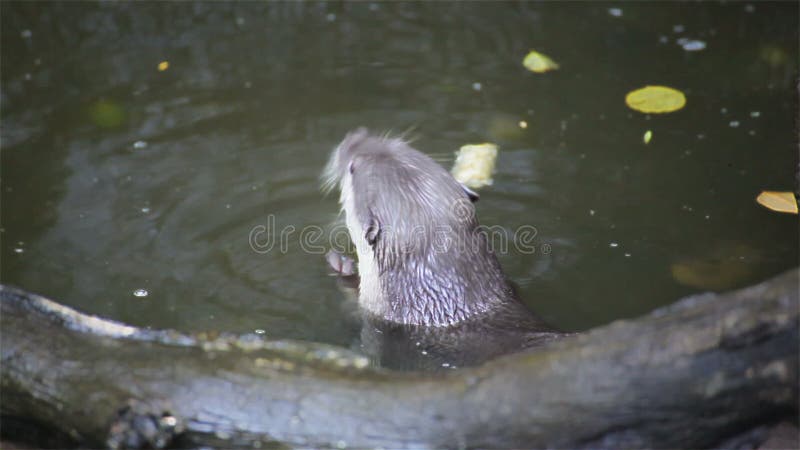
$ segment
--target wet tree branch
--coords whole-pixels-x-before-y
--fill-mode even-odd
[[[635,320],[617,322],[530,352],[501,358],[483,366],[440,374],[397,373],[369,368],[363,358],[333,347],[230,336],[189,336],[167,331],[148,331],[81,314],[44,298],[7,287],[0,288],[2,355],[2,413],[5,421],[22,418],[45,424],[89,445],[117,447],[202,445],[232,447],[272,446],[327,447],[595,447],[700,447],[718,444],[744,428],[798,413],[798,270],[793,270],[761,284],[731,293],[690,297]]]

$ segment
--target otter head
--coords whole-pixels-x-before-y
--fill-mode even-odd
[[[369,312],[389,321],[407,324],[445,326],[473,318],[513,296],[495,256],[488,247],[486,235],[479,228],[473,204],[477,195],[454,179],[451,174],[426,155],[412,148],[404,140],[371,135],[363,128],[348,134],[333,152],[323,175],[325,188],[329,190],[337,185],[340,189],[340,200],[351,239],[356,246],[360,279],[359,304]]]

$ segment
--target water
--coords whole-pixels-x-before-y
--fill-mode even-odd
[[[93,4],[7,3],[2,4],[2,231],[2,281],[52,297],[78,309],[136,325],[187,331],[223,330],[351,345],[358,335],[322,255],[302,250],[299,232],[310,225],[328,228],[337,216],[336,198],[320,195],[318,177],[330,151],[347,131],[362,124],[376,130],[411,131],[416,146],[449,167],[455,150],[467,143],[494,141],[501,146],[494,186],[482,190],[478,210],[481,222],[513,231],[524,225],[536,227],[534,255],[509,250],[500,260],[529,305],[557,326],[576,331],[644,313],[694,292],[731,289],[764,279],[798,264],[797,218],[765,211],[753,201],[760,190],[793,190],[797,153],[795,128],[798,40],[797,3],[710,4],[464,3],[202,3]],[[688,107],[674,114],[650,117],[625,108],[624,94],[647,84],[666,84],[687,93]],[[250,231],[272,218],[277,228],[295,227],[284,248],[258,254],[249,244]],[[555,58],[562,69],[545,75],[527,72],[520,63],[530,48]],[[642,136],[650,129],[653,139],[645,146]]]

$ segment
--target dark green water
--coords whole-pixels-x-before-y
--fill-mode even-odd
[[[494,141],[501,146],[494,186],[482,190],[478,211],[482,223],[514,230],[523,225],[536,227],[536,254],[506,253],[500,260],[530,306],[555,324],[574,331],[637,315],[704,289],[731,289],[761,280],[798,264],[797,217],[767,212],[753,201],[762,189],[794,191],[797,159],[795,87],[798,65],[798,3],[504,3],[227,3],[67,4],[2,2],[1,121],[2,125],[2,280],[90,312],[137,325],[191,330],[264,331],[268,337],[290,337],[349,345],[358,336],[341,306],[342,297],[321,256],[301,249],[298,231],[308,226],[327,226],[336,218],[336,199],[319,194],[318,177],[330,151],[348,130],[363,124],[377,131],[414,129],[415,145],[450,167],[454,151],[467,142]],[[649,84],[664,84],[685,91],[689,104],[678,113],[649,116],[629,110],[622,101],[627,91]],[[249,232],[273,215],[277,228],[296,227],[284,251],[254,252],[249,245]],[[558,60],[562,69],[541,76],[524,70],[520,60],[533,47]],[[689,52],[676,42],[682,38],[704,41],[705,49]],[[653,131],[652,143],[641,142],[646,130]]]

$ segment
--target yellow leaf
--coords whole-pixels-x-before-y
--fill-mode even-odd
[[[546,55],[533,50],[531,50],[526,56],[523,61],[523,65],[529,70],[536,73],[542,73],[558,69],[559,65]]]
[[[493,181],[491,177],[494,170],[498,148],[495,144],[487,143],[480,144],[466,145],[462,146],[457,154],[456,160],[452,172],[454,178],[465,185],[471,188],[479,188],[487,185],[491,185]]]
[[[759,52],[759,55],[763,61],[773,68],[777,68],[782,66],[788,62],[790,58],[786,51],[779,47],[775,46],[768,46],[762,47]]]
[[[671,271],[673,278],[680,284],[706,290],[720,291],[730,289],[747,283],[752,276],[754,271],[763,261],[763,256],[758,249],[743,243],[731,242],[723,242],[710,249],[701,257],[685,259],[671,264]]]
[[[671,267],[672,276],[677,282],[683,285],[706,290],[721,291],[732,288],[740,284],[749,277],[752,271],[752,267],[740,261],[715,261],[692,260],[672,264]]]
[[[163,61],[158,64],[158,71],[166,71],[169,67],[169,62],[167,61]]]
[[[645,113],[664,113],[673,112],[682,109],[686,103],[685,95],[681,91],[664,86],[648,86],[629,92],[626,96],[625,101],[626,105],[632,109]]]
[[[762,191],[756,199],[759,204],[773,211],[794,214],[798,214],[798,206],[793,192]]]
[[[126,118],[126,111],[117,103],[110,100],[101,99],[96,101],[89,106],[89,116],[91,121],[96,125],[103,128],[114,128],[123,124]]]
[[[651,130],[647,130],[644,135],[643,138],[644,145],[645,144],[649,144],[652,138],[652,134],[653,134]]]

